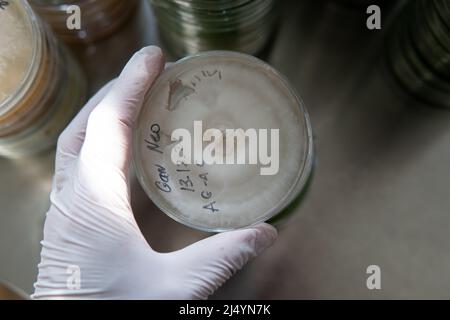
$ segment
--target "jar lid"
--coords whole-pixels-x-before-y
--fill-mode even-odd
[[[134,127],[133,148],[134,162],[138,178],[146,193],[161,210],[177,221],[201,230],[217,232],[245,227],[272,218],[291,203],[302,191],[311,173],[313,152],[311,127],[307,112],[298,96],[283,77],[269,65],[249,55],[224,51],[212,51],[185,58],[173,64],[162,73],[149,92]]]
[[[27,80],[30,74],[33,70],[32,66],[35,44],[33,38],[33,28],[29,8],[27,4],[23,1],[2,1],[0,12],[0,110],[0,115],[6,113],[13,105],[7,102],[15,97],[23,87],[27,85]]]

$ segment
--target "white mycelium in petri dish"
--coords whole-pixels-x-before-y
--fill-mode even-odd
[[[258,59],[243,54],[220,51],[214,51],[186,58],[170,66],[158,79],[148,94],[135,125],[134,134],[134,162],[139,180],[148,195],[161,210],[176,220],[189,226],[206,231],[223,231],[245,227],[271,218],[278,214],[296,198],[305,186],[311,172],[312,162],[312,140],[309,119],[304,106],[285,80],[271,67]],[[247,161],[243,164],[196,164],[193,160],[191,164],[175,163],[171,157],[174,146],[179,145],[180,139],[172,141],[171,137],[174,130],[184,128],[190,132],[193,140],[199,135],[194,133],[194,122],[201,121],[202,133],[209,129],[216,129],[224,133],[229,129],[255,129],[258,133],[262,129],[267,129],[268,155],[272,149],[271,129],[279,130],[279,169],[274,165],[270,174],[262,176],[263,168],[269,169],[270,165],[261,163],[251,164]],[[227,148],[226,140],[212,140],[203,142],[201,150],[192,148],[192,158],[212,143],[226,154],[231,151]],[[248,160],[250,144],[248,138],[243,147]]]

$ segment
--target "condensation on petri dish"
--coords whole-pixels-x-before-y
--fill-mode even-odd
[[[0,31],[0,47],[0,103],[14,92],[24,78],[29,68],[33,49],[32,36],[31,27],[26,19],[26,16],[23,7],[18,5],[14,2],[11,2],[0,10]]]
[[[304,115],[295,96],[273,71],[255,59],[243,59],[241,55],[217,55],[207,57],[198,56],[175,64],[163,73],[151,90],[138,118],[134,139],[134,156],[139,178],[151,199],[165,212],[174,218],[190,226],[206,230],[225,230],[243,227],[264,220],[265,216],[290,198],[307,160],[308,145],[303,142],[308,140],[308,130]],[[171,152],[175,142],[170,140],[173,130],[180,128],[188,129],[194,137],[194,121],[202,121],[204,131],[215,128],[223,131],[227,129],[279,129],[279,170],[276,175],[262,176],[260,172],[261,164],[176,165],[171,161]],[[248,142],[246,153],[248,157]]]

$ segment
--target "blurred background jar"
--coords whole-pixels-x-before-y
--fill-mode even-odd
[[[66,49],[58,43],[51,32],[39,19],[25,0],[3,1],[0,11],[0,155],[15,158],[36,153],[54,146],[59,135],[78,111],[85,101],[86,95],[86,82],[81,69]]]
[[[34,9],[44,20],[48,22],[58,37],[67,43],[85,43],[94,42],[112,34],[130,18],[137,6],[137,0],[56,0],[28,0]],[[67,19],[72,14],[67,11],[72,5],[76,5],[80,8],[81,18],[81,26],[80,30],[70,30],[67,26]]]
[[[29,299],[29,295],[24,292],[11,284],[0,281],[0,301],[3,300],[24,300]]]
[[[273,35],[279,13],[279,1],[271,0],[218,0],[214,1],[208,0],[150,0],[158,24],[161,41],[175,58],[180,58],[186,55],[211,50],[231,50],[256,55],[262,51]]]
[[[443,107],[450,108],[450,0],[416,0],[407,2],[401,15],[399,16],[389,42],[388,59],[388,64],[398,83],[408,92],[428,104]]]

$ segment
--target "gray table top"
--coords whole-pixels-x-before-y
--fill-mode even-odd
[[[365,8],[359,10],[341,6],[335,1],[322,1],[291,1],[285,11],[278,35],[268,61],[285,75],[299,91],[308,108],[314,129],[317,155],[315,176],[309,194],[295,216],[281,228],[277,244],[240,272],[215,294],[215,298],[283,299],[312,298],[450,298],[450,281],[446,278],[450,265],[450,171],[447,167],[450,162],[450,111],[427,107],[399,90],[383,66],[383,41],[385,31],[367,31]],[[52,176],[54,153],[17,161],[0,159],[0,278],[31,292],[37,271],[43,226]],[[148,7],[144,5],[133,22],[110,39],[77,53],[87,70],[93,92],[104,82],[116,75],[134,51],[143,45],[155,43],[154,28],[148,26]],[[133,207],[143,233],[155,250],[168,251],[178,249],[208,235],[183,226],[171,220],[152,205],[138,185],[134,182],[132,196]],[[370,291],[366,286],[366,267],[377,264],[381,268],[382,289]],[[119,44],[122,50],[112,50]]]

